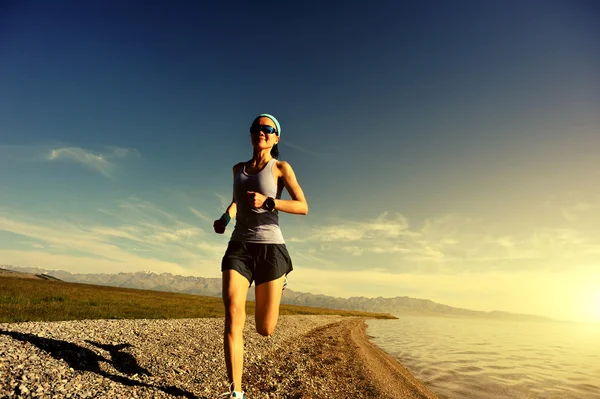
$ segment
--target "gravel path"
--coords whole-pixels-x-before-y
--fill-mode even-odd
[[[133,320],[98,320],[43,323],[39,322],[0,324],[0,398],[204,398],[215,399],[228,389],[222,349],[223,319],[205,319]],[[255,332],[253,318],[248,318],[245,329],[245,361],[244,386],[249,398],[332,398],[341,397],[386,398],[391,386],[374,377],[383,373],[408,389],[399,398],[432,398],[417,380],[398,380],[393,373],[396,362],[385,364],[375,358],[368,359],[368,354],[386,355],[368,342],[364,333],[364,321],[359,318],[343,318],[339,316],[281,316],[276,331],[270,338],[262,337]]]

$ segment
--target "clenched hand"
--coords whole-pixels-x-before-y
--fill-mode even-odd
[[[256,192],[248,191],[247,193],[250,206],[255,209],[262,208],[264,203],[267,198],[266,196],[260,193]]]

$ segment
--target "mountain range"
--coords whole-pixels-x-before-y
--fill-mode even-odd
[[[545,317],[497,311],[486,312],[454,307],[437,303],[427,299],[420,299],[403,296],[388,298],[379,297],[375,298],[359,297],[343,298],[317,294],[299,292],[286,288],[281,303],[304,306],[388,313],[398,316],[407,315],[425,315],[486,318],[510,320],[554,321]],[[61,270],[50,270],[34,267],[24,267],[8,265],[0,265],[1,269],[33,274],[43,278],[57,279],[68,282],[171,292],[199,295],[221,297],[221,279],[175,275],[169,273],[141,272],[123,272],[115,274],[99,273],[79,274]],[[254,287],[250,288],[248,300],[254,300]]]

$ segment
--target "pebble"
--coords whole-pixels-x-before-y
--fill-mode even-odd
[[[0,323],[0,398],[32,397],[62,399],[87,397],[110,398],[199,398],[215,399],[228,388],[223,352],[223,318],[202,319],[132,320],[94,320],[50,322]],[[280,316],[276,332],[269,339],[256,333],[253,318],[248,318],[244,329],[245,345],[245,370],[269,366],[269,355],[293,347],[301,336],[317,328],[340,321],[341,316]],[[264,398],[275,397],[266,392]],[[281,378],[281,372],[272,374]]]

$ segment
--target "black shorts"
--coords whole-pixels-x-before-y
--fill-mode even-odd
[[[248,243],[240,241],[230,241],[222,260],[221,271],[230,270],[235,270],[247,278],[251,285],[254,280],[257,285],[280,278],[281,276],[286,275],[293,270],[292,262],[285,244],[274,244]]]

